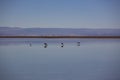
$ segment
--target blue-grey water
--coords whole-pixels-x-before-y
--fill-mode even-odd
[[[5,39],[0,39],[0,80],[120,80],[120,39],[7,39],[3,38]],[[47,42],[47,45],[43,44]],[[79,46],[79,43],[76,42],[81,42]],[[62,43],[64,44],[62,46],[61,42]]]

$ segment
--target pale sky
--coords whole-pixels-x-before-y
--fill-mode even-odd
[[[0,0],[0,26],[3,27],[22,27],[29,28],[33,27],[48,28],[120,28],[120,0]]]

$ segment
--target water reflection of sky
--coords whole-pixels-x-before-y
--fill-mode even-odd
[[[31,41],[31,46],[22,43],[22,44],[13,45],[13,43],[10,45],[0,45],[0,76],[1,80],[118,80],[120,79],[119,74],[120,76],[120,57],[120,41],[119,39],[113,40],[101,40],[96,40],[96,39],[92,41],[92,39],[90,40],[80,40],[81,44],[80,46],[77,46],[77,41],[80,41],[77,39],[72,41],[74,42],[67,43],[67,41],[65,42],[62,40],[59,41],[59,39],[56,43],[52,43],[46,40],[46,41],[48,44],[47,48],[44,48],[44,42],[41,41],[40,44],[36,44]],[[61,44],[60,41],[63,41],[64,45],[65,46],[61,48]],[[38,42],[40,40],[39,38]]]

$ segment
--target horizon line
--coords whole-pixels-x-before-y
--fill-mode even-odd
[[[0,26],[0,29],[2,27],[3,28],[7,27],[8,28],[24,28],[22,29],[27,28],[44,28],[48,29],[46,28],[53,29],[53,28],[60,29],[120,29],[120,28],[112,28],[114,27],[109,28],[105,27],[106,28],[99,28],[101,27],[97,28],[93,28],[95,27],[89,28],[84,28],[80,27],[82,28],[74,27],[75,28],[69,27],[64,27],[66,28],[62,27],[23,27],[11,26]]]

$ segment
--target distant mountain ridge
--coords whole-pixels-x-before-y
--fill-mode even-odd
[[[67,28],[26,28],[12,27],[0,27],[0,36],[120,36],[120,29],[81,29],[83,28],[79,29]]]

